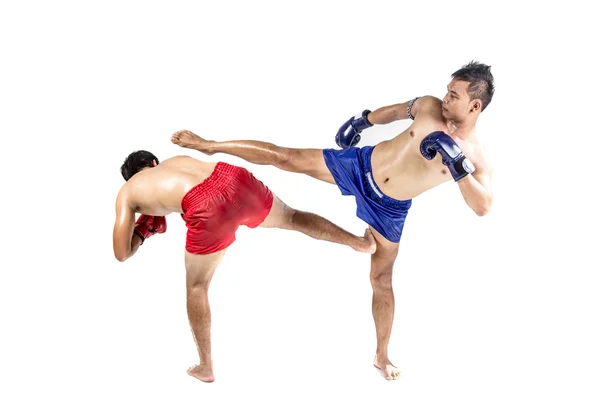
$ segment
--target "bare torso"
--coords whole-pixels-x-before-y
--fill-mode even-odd
[[[371,162],[374,179],[377,185],[386,195],[399,200],[411,199],[432,188],[452,179],[447,167],[442,164],[441,156],[437,155],[433,160],[428,160],[423,157],[420,151],[420,143],[426,136],[435,131],[443,131],[451,136],[474,165],[477,173],[482,173],[485,165],[482,148],[474,135],[470,135],[469,142],[454,136],[441,112],[441,100],[439,106],[418,115],[411,126],[393,139],[379,143],[373,151]]]
[[[136,174],[124,185],[119,194],[135,212],[148,215],[161,216],[174,212],[181,213],[181,201],[188,191],[205,180],[214,170],[216,163],[203,162],[187,156],[176,156],[163,161],[155,167],[144,169]]]

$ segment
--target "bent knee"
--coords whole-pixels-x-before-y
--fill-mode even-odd
[[[273,228],[290,229],[290,227],[293,222],[295,210],[287,205],[274,194],[273,195],[273,204],[269,213],[263,222],[258,226],[265,228]]]
[[[288,206],[284,204],[283,206],[282,213],[278,222],[277,227],[283,229],[292,230],[295,228],[297,216],[299,212],[295,209]]]

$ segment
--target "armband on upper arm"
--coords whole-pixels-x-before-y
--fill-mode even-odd
[[[412,115],[411,110],[413,106],[415,101],[421,97],[419,96],[411,100],[408,105],[407,110],[408,117],[412,120],[414,120],[414,116]]]

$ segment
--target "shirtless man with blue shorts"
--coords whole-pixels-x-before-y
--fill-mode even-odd
[[[454,181],[468,206],[479,216],[487,215],[492,203],[492,166],[476,134],[476,124],[479,116],[491,102],[494,92],[494,81],[490,66],[477,62],[470,62],[452,74],[443,100],[432,96],[415,97],[402,103],[381,107],[371,112],[367,110],[345,122],[336,135],[336,144],[343,149],[297,149],[281,147],[270,143],[248,140],[218,142],[204,139],[186,130],[175,132],[172,137],[172,143],[208,154],[222,153],[236,156],[255,164],[275,166],[283,170],[306,174],[320,180],[337,185],[343,195],[353,195],[356,200],[358,217],[369,225],[377,241],[377,251],[372,255],[370,279],[373,291],[372,310],[376,329],[377,345],[374,363],[388,380],[398,379],[400,373],[387,356],[394,314],[394,296],[392,286],[392,273],[406,216],[414,199],[422,193],[447,181]],[[374,125],[382,125],[409,118],[414,121],[407,129],[392,139],[373,146],[356,147],[364,130]]]

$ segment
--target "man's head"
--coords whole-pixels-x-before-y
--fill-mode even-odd
[[[147,151],[143,150],[139,150],[131,153],[125,160],[121,167],[121,172],[123,177],[127,181],[134,175],[142,170],[146,168],[153,167],[159,164],[158,159],[151,153]]]
[[[443,100],[443,116],[450,120],[463,121],[467,119],[471,116],[477,116],[488,106],[492,99],[495,90],[494,83],[494,79],[491,73],[491,66],[486,65],[475,61],[472,61],[452,74],[452,79],[448,86],[448,91]]]

